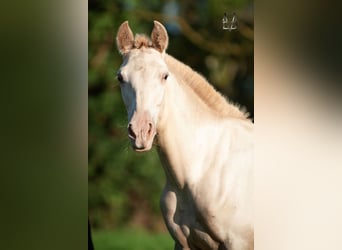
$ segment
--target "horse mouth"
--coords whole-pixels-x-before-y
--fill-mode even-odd
[[[150,150],[152,148],[138,148],[134,146],[133,147],[134,151],[137,152],[146,152]]]
[[[136,152],[146,152],[150,150],[151,150],[152,146],[153,143],[148,142],[146,141],[142,142],[138,142],[138,141],[131,138],[130,137],[132,149]]]

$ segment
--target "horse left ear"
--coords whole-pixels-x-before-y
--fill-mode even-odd
[[[154,21],[154,27],[151,34],[151,40],[154,48],[157,50],[161,53],[165,53],[166,50],[168,45],[168,36],[167,32],[165,28],[160,22],[156,21]]]

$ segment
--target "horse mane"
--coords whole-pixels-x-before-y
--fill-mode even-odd
[[[170,71],[174,73],[175,77],[178,78],[183,82],[187,84],[197,95],[201,100],[205,103],[218,115],[224,117],[232,117],[242,119],[248,119],[248,113],[244,110],[240,110],[240,107],[234,104],[230,103],[227,99],[214,89],[202,75],[193,70],[188,66],[169,55],[165,53],[165,61]],[[153,48],[152,42],[146,35],[136,34],[134,41],[134,48],[139,49],[143,47],[148,48]]]
[[[240,108],[234,104],[230,103],[225,97],[215,90],[213,86],[201,75],[183,63],[179,61],[166,53],[165,57],[165,61],[168,66],[170,71],[173,72],[177,79],[178,77],[189,86],[200,98],[205,103],[218,115],[224,117],[233,117],[241,119],[248,119],[248,113],[244,111],[240,110]]]

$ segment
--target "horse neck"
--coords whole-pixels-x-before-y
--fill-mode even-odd
[[[168,181],[172,181],[178,186],[183,187],[186,183],[189,177],[189,174],[193,172],[193,158],[198,151],[196,147],[200,146],[193,140],[198,138],[198,132],[202,127],[207,125],[211,121],[215,119],[210,111],[209,107],[192,91],[190,87],[185,84],[179,83],[174,79],[174,82],[169,82],[165,92],[164,103],[157,127],[158,135],[158,151],[165,170]],[[200,138],[203,140],[206,138]]]

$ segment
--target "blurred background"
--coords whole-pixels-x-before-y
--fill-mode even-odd
[[[115,38],[118,26],[127,19],[133,32],[151,34],[154,19],[164,24],[169,34],[169,46],[167,52],[206,77],[211,84],[231,101],[240,105],[249,112],[252,120],[254,116],[254,33],[253,2],[249,0],[217,1],[151,1],[145,2],[133,0],[119,1],[91,0],[89,4],[88,14],[89,30],[88,36],[89,62],[88,111],[89,141],[88,156],[89,161],[88,176],[88,203],[90,220],[93,230],[95,249],[106,249],[111,247],[115,249],[171,249],[174,245],[166,230],[159,207],[159,199],[165,179],[157,154],[154,150],[144,154],[137,154],[131,150],[127,136],[127,115],[121,97],[119,85],[115,77],[121,62],[121,57],[116,49]],[[236,30],[223,30],[222,21],[225,12],[230,20],[234,11],[239,22]],[[134,232],[134,241],[130,240]]]

